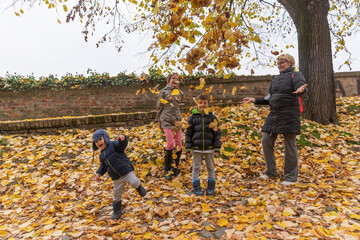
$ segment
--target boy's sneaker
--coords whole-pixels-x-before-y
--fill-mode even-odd
[[[208,179],[208,184],[206,192],[207,197],[208,196],[215,196],[215,180],[213,179]]]
[[[200,180],[199,179],[195,179],[197,180],[193,181],[193,190],[195,195],[198,196],[203,196],[204,194],[204,193],[201,188],[200,184]]]
[[[266,180],[271,178],[268,176],[268,175],[264,174],[260,176],[260,178]]]
[[[285,186],[293,185],[297,183],[297,182],[283,181],[281,184]]]

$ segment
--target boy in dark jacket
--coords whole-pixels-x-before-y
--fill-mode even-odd
[[[201,196],[204,194],[201,188],[199,178],[202,159],[205,158],[206,165],[208,173],[208,183],[206,191],[207,196],[215,196],[215,178],[214,159],[214,155],[219,156],[221,145],[220,137],[221,139],[221,132],[218,126],[217,118],[211,113],[206,113],[209,106],[209,97],[206,95],[201,95],[197,97],[197,108],[193,109],[192,114],[188,120],[189,127],[186,129],[185,138],[185,148],[187,157],[191,156],[191,150],[193,150],[193,163],[192,176],[193,190],[196,196]]]
[[[113,196],[113,219],[120,219],[121,215],[121,199],[125,183],[128,183],[137,190],[141,197],[146,196],[146,191],[141,185],[141,181],[137,178],[133,172],[134,168],[124,152],[124,151],[128,144],[128,141],[125,135],[119,135],[116,139],[118,141],[110,141],[109,135],[103,130],[97,130],[93,135],[93,143],[92,147],[95,152],[99,148],[101,151],[99,157],[101,164],[96,172],[95,177],[97,182],[101,181],[100,180],[100,176],[104,175],[107,172],[112,179],[114,183]]]

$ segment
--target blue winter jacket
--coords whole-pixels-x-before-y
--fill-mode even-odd
[[[116,180],[134,170],[134,168],[126,155],[124,151],[128,144],[128,140],[126,135],[124,141],[118,140],[120,141],[110,141],[109,135],[103,130],[97,130],[93,136],[93,151],[98,149],[95,144],[95,140],[99,139],[103,136],[106,144],[107,144],[106,148],[101,151],[99,157],[101,164],[96,172],[102,176],[107,172],[112,179],[112,180]]]

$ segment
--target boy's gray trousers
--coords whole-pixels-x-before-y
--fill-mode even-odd
[[[122,196],[125,184],[128,183],[134,188],[138,188],[139,187],[141,183],[140,179],[137,178],[133,171],[123,176],[118,179],[113,181],[114,185],[113,194],[113,201],[116,202],[120,201]]]
[[[209,153],[193,152],[193,162],[192,177],[192,181],[199,179],[200,172],[201,168],[201,163],[204,156],[205,159],[206,166],[208,173],[208,179],[213,179],[215,180],[214,158],[214,153]]]

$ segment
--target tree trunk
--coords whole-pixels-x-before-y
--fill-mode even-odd
[[[303,97],[304,103],[304,110],[303,117],[325,125],[330,124],[337,124],[339,123],[336,111],[336,86],[334,78],[332,56],[330,32],[328,20],[329,4],[329,0],[278,0],[285,7],[297,28],[298,40],[299,62],[300,70],[304,75],[308,84],[308,94]]]

